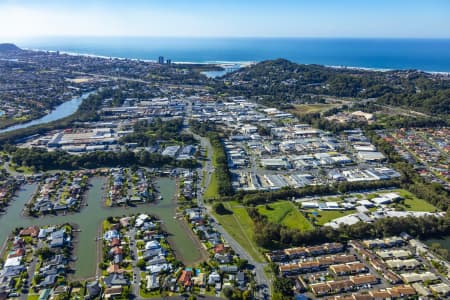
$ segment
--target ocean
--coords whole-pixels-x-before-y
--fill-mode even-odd
[[[156,60],[160,55],[175,62],[215,63],[220,62],[232,62],[239,63],[260,61],[279,58],[284,58],[298,63],[345,67],[352,67],[376,69],[415,69],[433,72],[450,72],[450,39],[381,39],[319,38],[193,38],[111,37],[73,37],[69,38],[46,38],[17,41],[18,46],[30,49],[50,50],[82,54],[149,60]]]

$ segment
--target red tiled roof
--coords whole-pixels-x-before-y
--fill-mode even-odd
[[[35,226],[32,226],[25,229],[23,229],[19,232],[19,236],[29,236],[34,237],[38,236],[39,232],[39,227]]]
[[[185,286],[189,286],[191,283],[192,271],[183,270],[181,275],[179,279],[179,282],[183,284]]]

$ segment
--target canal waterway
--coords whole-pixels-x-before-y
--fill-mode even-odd
[[[58,120],[71,115],[76,112],[78,108],[81,104],[83,100],[87,98],[92,92],[88,92],[90,93],[85,93],[79,97],[74,98],[59,105],[54,108],[51,112],[44,116],[38,119],[33,120],[25,123],[14,125],[0,130],[0,133],[9,132],[14,130],[21,129],[33,126],[47,123]]]
[[[87,193],[87,200],[88,206],[82,208],[81,212],[63,216],[47,216],[40,218],[30,218],[22,216],[24,205],[30,200],[37,187],[36,183],[23,186],[8,208],[5,215],[0,216],[0,240],[2,244],[15,227],[27,227],[33,225],[41,226],[67,223],[76,224],[80,230],[76,237],[74,254],[77,258],[75,278],[87,278],[95,276],[97,261],[97,241],[98,231],[103,220],[110,216],[119,216],[142,213],[146,213],[157,216],[163,223],[164,228],[169,234],[169,241],[186,265],[201,259],[201,254],[194,242],[185,232],[179,220],[175,219],[176,209],[176,203],[174,199],[176,191],[176,180],[165,177],[158,178],[155,182],[162,199],[154,204],[144,204],[136,207],[126,208],[121,207],[109,208],[104,207],[103,202],[104,187],[107,180],[103,177],[94,177],[90,182],[91,186]]]

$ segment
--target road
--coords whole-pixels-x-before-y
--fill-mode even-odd
[[[4,164],[3,168],[9,173],[10,173],[12,177],[13,176],[24,175],[20,173],[11,168],[10,163],[9,161],[5,161]]]
[[[206,149],[207,153],[207,157],[203,165],[202,169],[198,172],[199,176],[199,180],[201,183],[201,176],[206,176],[203,180],[204,184],[201,190],[197,194],[197,198],[199,207],[206,209],[209,216],[215,220],[215,229],[221,234],[224,239],[242,259],[246,259],[249,265],[254,266],[254,271],[257,288],[255,295],[255,299],[270,299],[271,291],[271,284],[265,272],[266,263],[257,262],[216,220],[211,212],[211,207],[205,204],[203,196],[203,192],[206,188],[209,185],[214,168],[212,164],[212,156],[213,150],[209,139],[198,135],[192,132],[189,127],[188,118],[185,118],[184,127],[185,131],[192,134],[195,139],[199,140],[202,148]],[[190,117],[192,113],[192,104],[190,101],[187,109],[188,117]]]
[[[133,299],[141,299],[140,294],[140,286],[142,278],[141,277],[141,271],[139,267],[138,268],[137,263],[139,259],[138,254],[138,250],[136,244],[135,237],[136,231],[133,227],[128,233],[130,244],[129,243],[130,250],[135,259],[132,259],[132,267],[133,273],[132,284],[131,284],[133,291],[133,295],[136,297]]]
[[[255,279],[257,284],[260,288],[256,292],[256,299],[269,299],[271,294],[271,285],[269,280],[264,270],[268,263],[262,263],[255,261],[239,243],[220,225],[216,221],[215,227],[218,232],[220,232],[223,237],[227,242],[240,257],[242,259],[246,259],[250,265],[252,265],[254,268]],[[267,289],[267,292],[263,291]]]
[[[31,278],[35,277],[34,276],[34,273],[40,270],[36,270],[37,261],[37,257],[33,256],[32,260],[29,265],[27,269],[27,273],[28,275],[26,283],[23,284],[22,289],[23,291],[24,287],[28,292],[26,293],[22,293],[20,297],[21,300],[25,300],[28,298],[28,294],[33,291],[30,291],[29,289]],[[17,291],[20,292],[22,291]]]

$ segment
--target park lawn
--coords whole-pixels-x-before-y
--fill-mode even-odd
[[[32,169],[30,167],[24,166],[8,165],[10,166],[10,170],[13,171],[24,174],[25,175],[30,175],[34,173]]]
[[[403,203],[404,203],[403,207],[408,211],[415,211],[434,212],[439,210],[433,205],[426,201],[422,199],[417,198],[415,195],[405,190],[401,189],[402,190],[396,190],[397,193],[404,198]]]
[[[206,174],[207,174],[205,169],[203,169],[202,174],[201,188],[202,187],[206,186],[205,185],[206,178]],[[203,162],[202,164],[204,165],[205,163]]]
[[[215,151],[212,152],[211,162],[213,167],[214,167],[214,171],[211,175],[210,181],[205,191],[204,196],[205,199],[214,199],[218,196],[219,188],[219,183],[217,178],[216,175],[215,169],[217,168],[217,164],[216,159],[217,159]]]
[[[430,212],[434,212],[439,210],[436,207],[429,203],[424,200],[418,199],[406,199],[405,198],[403,207],[404,206],[406,210],[413,211]]]
[[[297,229],[303,231],[312,230],[313,226],[295,206],[295,205],[288,201],[281,201],[269,204],[267,209],[266,205],[261,205],[257,207],[259,213],[266,216],[270,222],[283,225],[293,229]]]
[[[264,258],[260,252],[257,245],[254,241],[254,225],[245,208],[240,203],[236,202],[224,202],[224,206],[229,210],[233,212],[232,214],[227,214],[221,215],[217,214],[213,211],[214,215],[222,227],[245,249],[255,260],[259,262],[263,262]]]
[[[205,191],[204,196],[205,199],[213,199],[217,197],[218,196],[219,186],[219,185],[215,172],[211,175],[211,178],[208,186]]]
[[[318,216],[313,218],[317,219],[316,220],[316,224],[321,226],[333,220],[334,219],[342,217],[350,214],[355,213],[355,210],[344,210],[338,211],[340,210],[332,211],[324,211],[316,210],[318,214]],[[314,210],[309,210],[306,212],[312,213]]]

